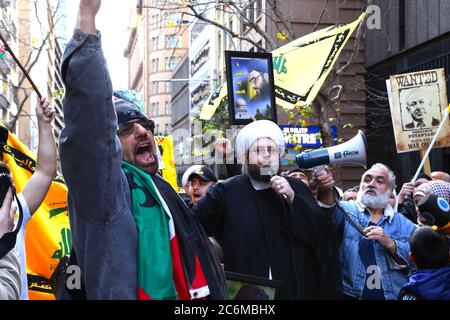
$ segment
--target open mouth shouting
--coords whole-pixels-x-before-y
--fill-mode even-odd
[[[136,164],[138,164],[138,166],[148,167],[149,166],[153,166],[156,161],[156,157],[154,153],[153,146],[149,141],[142,141],[144,142],[137,143],[135,148],[135,152],[134,152]]]

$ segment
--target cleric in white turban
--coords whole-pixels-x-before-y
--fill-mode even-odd
[[[322,212],[307,186],[295,178],[278,176],[280,158],[284,151],[285,145],[283,134],[277,124],[267,120],[261,120],[250,123],[239,132],[236,141],[237,158],[244,163],[243,174],[230,178],[211,187],[203,198],[191,209],[209,235],[214,236],[222,246],[224,263],[227,271],[245,274],[282,281],[279,299],[310,299],[335,297],[339,279],[337,277],[339,266],[338,258],[334,266],[327,269],[330,259],[321,262],[319,257],[326,257],[327,253],[320,252],[320,237],[330,234],[328,230],[318,231]],[[325,269],[332,272],[322,273]]]
[[[239,133],[236,140],[236,150],[238,159],[245,163],[245,155],[252,144],[256,141],[261,138],[270,138],[276,144],[278,148],[278,152],[280,156],[284,153],[285,147],[285,140],[282,131],[278,125],[271,121],[267,120],[259,120],[251,123],[245,126]]]

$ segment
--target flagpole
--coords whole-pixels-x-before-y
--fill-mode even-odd
[[[450,103],[447,110],[447,111],[443,119],[442,119],[441,123],[436,132],[426,152],[423,157],[421,162],[415,174],[413,179],[410,181],[413,183],[415,182],[425,162],[428,157],[431,150],[437,138],[443,127],[446,123],[449,116],[450,108]]]
[[[0,32],[0,39],[3,43],[5,47],[6,51],[8,51],[11,56],[16,63],[22,71],[30,83],[37,95],[38,95],[39,99],[42,99],[42,96],[37,87],[31,78],[28,73],[16,57],[15,55],[3,37]]]

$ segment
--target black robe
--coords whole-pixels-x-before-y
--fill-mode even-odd
[[[304,299],[333,298],[338,279],[334,279],[339,272],[337,252],[333,252],[338,270],[333,270],[335,274],[331,276],[335,282],[322,285],[331,278],[325,280],[322,271],[332,269],[329,264],[320,265],[327,261],[327,255],[334,250],[330,244],[323,241],[321,236],[324,227],[333,225],[325,219],[324,211],[320,208],[307,186],[297,179],[287,178],[295,193],[292,210],[284,210],[282,198],[271,189],[256,191],[247,176],[241,175],[229,179],[210,188],[205,196],[191,209],[208,234],[215,236],[223,248],[225,270],[245,274],[268,278],[270,267],[273,279],[282,281],[279,299]],[[298,277],[298,285],[295,280],[294,268]],[[292,259],[292,248],[296,259]],[[289,229],[293,239],[289,239]]]

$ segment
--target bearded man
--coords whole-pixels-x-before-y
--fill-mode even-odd
[[[334,181],[329,172],[325,170],[315,174],[319,189],[318,198],[320,206],[328,208],[341,235],[340,255],[342,275],[342,290],[345,298],[351,299],[374,300],[396,300],[402,286],[408,282],[407,276],[409,269],[407,262],[409,253],[409,239],[417,227],[401,214],[394,211],[389,203],[389,199],[395,187],[395,174],[384,164],[377,163],[363,174],[356,200],[344,201],[339,202],[340,207],[348,213],[347,219],[334,203],[334,197],[332,191]],[[364,236],[350,223],[350,219],[363,229]]]
[[[199,200],[192,210],[209,235],[214,236],[222,246],[224,268],[228,271],[282,281],[279,298],[284,299],[300,299],[333,298],[333,290],[337,291],[337,278],[334,282],[330,277],[339,274],[339,263],[326,270],[326,266],[330,265],[324,254],[317,254],[326,250],[321,236],[329,234],[322,220],[326,212],[320,209],[308,187],[298,179],[279,176],[280,158],[284,151],[285,145],[282,130],[274,123],[267,120],[259,120],[245,126],[239,133],[236,140],[237,157],[243,162],[243,174],[230,178],[211,187],[203,198]]]
[[[201,227],[172,187],[158,175],[158,162],[154,131],[154,122],[138,109],[141,104],[126,92],[114,92],[101,46],[101,34],[96,29],[96,16],[100,8],[101,0],[80,0],[77,28],[65,51],[61,69],[66,90],[63,103],[65,126],[60,136],[61,167],[68,189],[68,208],[74,249],[86,289],[86,299],[104,300],[143,299],[171,299],[190,300],[203,298],[212,299],[227,299],[225,276],[212,245]]]

